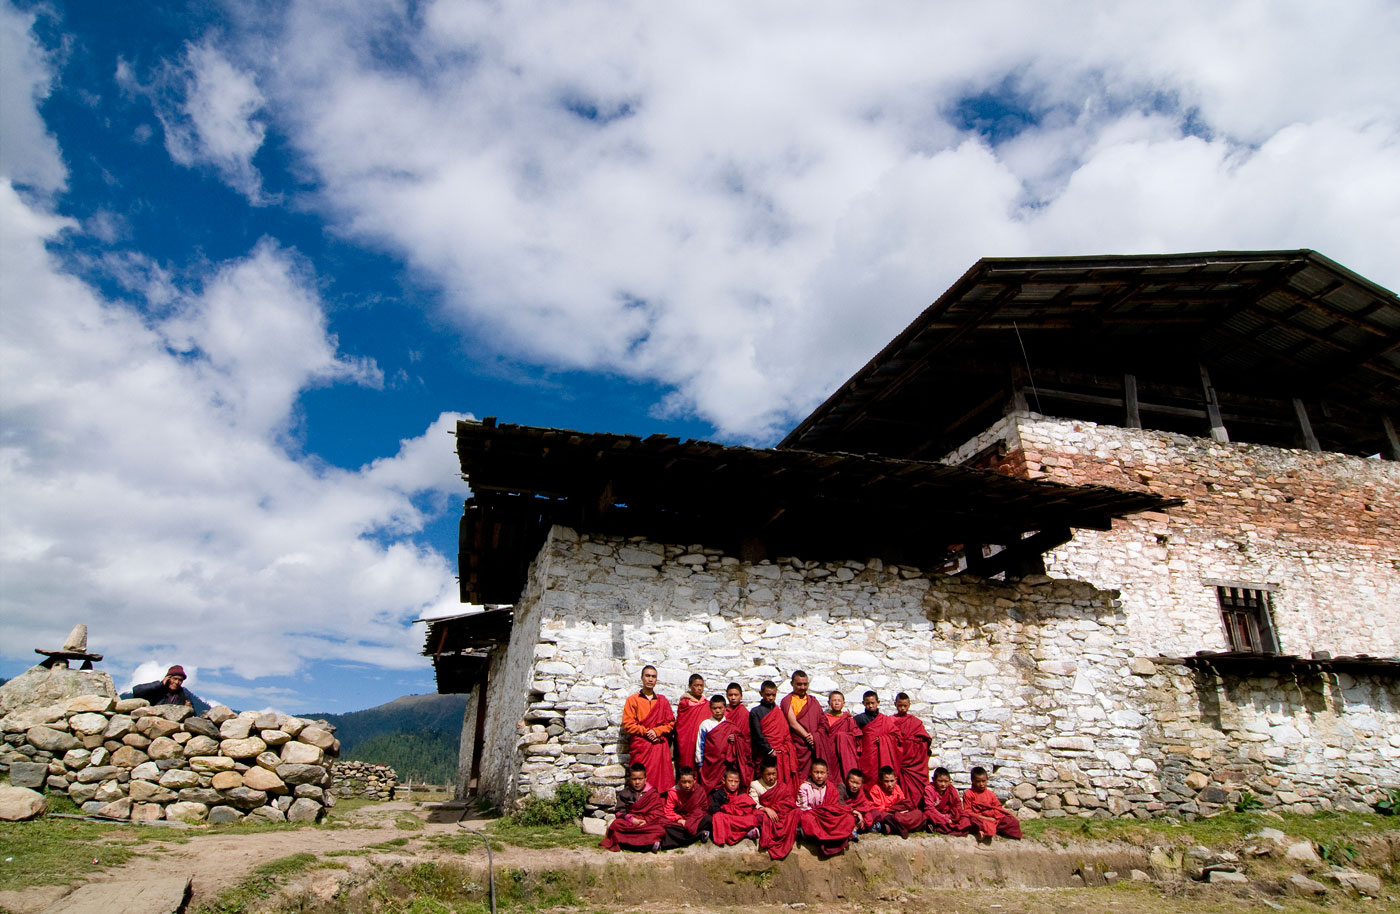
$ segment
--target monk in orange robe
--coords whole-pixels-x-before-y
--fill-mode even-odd
[[[979,840],[989,841],[994,834],[1013,839],[1019,839],[1023,836],[1019,819],[1003,807],[995,794],[989,789],[987,772],[980,766],[971,769],[971,787],[963,794],[963,805],[972,821],[979,828]]]
[[[899,785],[896,773],[892,767],[886,766],[880,770],[880,782],[867,789],[871,802],[881,815],[879,829],[889,833],[896,833],[906,838],[911,831],[923,828],[926,824],[925,814],[904,793]]]
[[[623,709],[622,728],[629,741],[630,761],[643,765],[647,773],[649,783],[662,793],[674,787],[674,773],[668,736],[674,731],[675,721],[670,704],[666,698],[655,691],[657,672],[655,666],[647,665],[642,670],[640,691],[626,698]]]
[[[805,782],[810,772],[811,763],[816,756],[819,735],[824,726],[824,715],[815,697],[809,694],[809,678],[803,670],[796,670],[791,677],[792,692],[783,698],[780,707],[786,718],[791,735],[794,765],[793,780],[797,783]]]

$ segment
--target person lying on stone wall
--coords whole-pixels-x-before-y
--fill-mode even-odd
[[[622,728],[629,741],[629,753],[632,762],[642,764],[650,777],[650,783],[660,792],[669,791],[674,785],[674,771],[668,738],[675,728],[675,720],[669,701],[655,690],[657,671],[654,666],[646,665],[641,672],[641,690],[625,699],[622,718]]]
[[[797,784],[780,781],[778,760],[770,757],[759,765],[759,778],[750,785],[749,795],[753,798],[758,810],[759,835],[758,842],[760,848],[768,853],[771,859],[784,859],[795,844],[798,825],[798,812],[795,800]]]
[[[804,836],[814,841],[820,856],[829,857],[842,853],[854,838],[857,826],[855,811],[841,801],[839,787],[828,782],[828,764],[818,757],[812,761],[808,778],[800,787],[797,798],[799,837]]]
[[[970,769],[971,786],[963,795],[963,806],[974,824],[979,828],[979,841],[989,842],[994,835],[1020,840],[1022,833],[1019,819],[1002,806],[997,796],[988,787],[988,775],[984,768],[979,766]]]
[[[135,685],[132,689],[133,697],[147,700],[152,705],[193,705],[193,695],[182,686],[187,677],[182,666],[172,665],[161,680]]]
[[[867,790],[872,805],[881,813],[881,820],[876,830],[891,834],[896,833],[907,839],[910,831],[924,828],[926,821],[925,815],[904,793],[899,784],[896,772],[891,766],[883,766],[879,771],[879,781]]]
[[[661,847],[665,849],[682,847],[700,840],[707,840],[710,835],[711,818],[708,812],[710,798],[699,785],[695,770],[688,766],[679,769],[676,787],[666,793],[663,814],[666,823],[665,834],[661,840]]]
[[[964,810],[960,795],[952,783],[951,775],[946,768],[940,767],[935,770],[932,780],[925,789],[923,807],[929,831],[949,835],[976,834],[979,830]]]
[[[666,831],[663,796],[648,780],[646,766],[634,762],[629,768],[626,785],[618,790],[616,796],[616,818],[609,825],[600,846],[609,850],[658,850]]]

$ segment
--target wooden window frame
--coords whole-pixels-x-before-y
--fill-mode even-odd
[[[1228,649],[1233,652],[1246,653],[1279,654],[1280,649],[1272,617],[1272,599],[1269,590],[1240,585],[1218,584],[1215,589]]]

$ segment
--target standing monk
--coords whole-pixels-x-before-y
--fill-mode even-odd
[[[905,795],[916,804],[924,794],[929,781],[929,765],[931,738],[921,720],[909,713],[910,699],[907,693],[899,692],[895,698],[896,713],[892,720],[899,738],[899,764],[896,768],[899,783]]]
[[[900,755],[897,731],[889,716],[880,714],[878,694],[873,691],[866,691],[863,697],[864,712],[853,719],[861,729],[861,758],[860,765],[867,788],[880,784],[879,771],[886,766],[898,771]]]
[[[657,672],[655,666],[647,665],[642,670],[640,691],[626,699],[623,711],[622,728],[629,741],[629,753],[633,764],[641,763],[645,768],[649,784],[662,793],[671,790],[674,785],[674,775],[668,736],[674,729],[675,721],[670,704],[667,699],[656,692]]]
[[[834,781],[840,782],[844,777],[844,773],[859,765],[859,751],[860,731],[850,713],[844,710],[844,694],[839,691],[832,691],[828,698],[828,709],[824,715],[824,720],[817,736],[816,756],[826,761],[830,771],[835,773]]]
[[[760,688],[761,703],[750,712],[750,732],[755,761],[760,761],[771,757],[776,763],[778,782],[796,789],[794,749],[788,721],[776,704],[777,686],[773,681],[764,681]]]
[[[816,699],[809,695],[809,678],[803,670],[795,670],[791,677],[792,692],[783,698],[780,706],[787,720],[794,749],[794,778],[798,783],[806,781],[817,749],[821,731],[824,726],[824,716]]]
[[[703,721],[710,716],[709,702],[705,695],[705,680],[701,674],[693,674],[689,677],[687,694],[681,697],[677,703],[675,731],[676,735],[677,767],[687,767],[696,765],[696,745],[699,728]]]
[[[721,724],[707,732],[705,744],[706,752],[700,774],[702,786],[708,793],[722,787],[726,768],[732,766],[740,772],[741,783],[748,784],[753,778],[752,754],[749,712],[742,702],[742,688],[732,681],[726,689],[726,707]]]

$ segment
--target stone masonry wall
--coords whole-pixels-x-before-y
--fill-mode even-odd
[[[523,622],[492,673],[492,697],[513,687],[525,671],[526,708],[488,704],[487,754],[505,764],[506,780],[494,780],[485,795],[504,806],[528,794],[549,796],[560,781],[577,780],[590,787],[594,816],[611,806],[628,758],[619,732],[622,702],[636,687],[641,666],[652,662],[659,670],[659,690],[674,702],[692,671],[706,675],[711,693],[735,679],[753,702],[762,679],[784,680],[798,667],[811,674],[814,693],[840,687],[857,706],[862,691],[876,688],[889,708],[895,692],[905,690],[933,736],[933,763],[951,768],[962,782],[974,764],[992,771],[992,785],[1024,816],[1159,814],[1173,810],[1198,811],[1217,798],[1209,779],[1262,753],[1258,733],[1273,746],[1285,718],[1301,735],[1304,725],[1286,692],[1261,687],[1261,704],[1274,710],[1241,715],[1223,731],[1185,669],[1133,654],[1128,619],[1114,594],[1080,582],[1037,576],[1007,583],[933,574],[876,560],[817,563],[788,557],[749,565],[713,549],[590,536],[556,526],[537,559],[516,615]],[[1400,729],[1395,690],[1381,685],[1364,715],[1338,707],[1331,730],[1358,733],[1376,763],[1349,796],[1358,803],[1380,783],[1400,783],[1400,768],[1383,733]],[[1277,778],[1274,796],[1321,785],[1310,766],[1306,778],[1289,775],[1299,755],[1286,751],[1249,776]],[[1334,777],[1347,766],[1329,756],[1317,759],[1316,772]],[[1186,778],[1201,772],[1208,778],[1202,788],[1187,787]],[[496,746],[493,735],[510,731],[510,743]]]
[[[1001,441],[1002,454],[982,463],[1005,473],[1074,484],[1101,484],[1186,499],[1185,506],[1115,521],[1113,531],[1076,531],[1073,541],[1047,555],[1049,573],[1119,590],[1130,621],[1130,644],[1141,653],[1186,655],[1201,650],[1226,650],[1227,642],[1212,581],[1272,587],[1273,619],[1282,652],[1307,656],[1320,649],[1334,654],[1400,655],[1400,463],[1248,444],[1225,443],[1148,429],[1129,429],[1018,412],[995,425],[944,460],[959,463]]]

